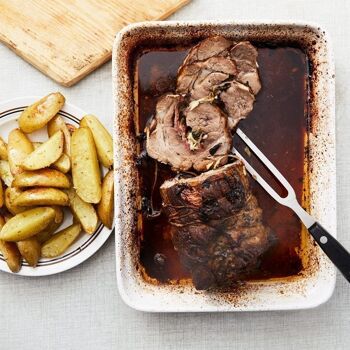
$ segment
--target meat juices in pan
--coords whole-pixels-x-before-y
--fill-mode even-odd
[[[296,189],[298,199],[301,200],[303,183],[304,139],[306,120],[304,111],[306,104],[306,80],[307,67],[305,54],[297,49],[286,47],[279,48],[259,48],[258,58],[263,86],[248,120],[243,122],[242,127],[249,124],[249,135],[279,167]],[[254,272],[253,278],[265,278],[294,275],[300,270],[302,265],[296,249],[300,247],[300,224],[293,215],[273,202],[261,188],[253,182],[252,189],[263,209],[263,220],[269,225],[279,238],[273,249],[263,256],[259,269]],[[139,61],[139,129],[143,129],[148,119],[154,112],[159,97],[170,90],[175,90],[177,69],[182,65],[186,52],[178,47],[176,51],[152,51],[142,56]],[[170,226],[165,215],[161,213],[158,217],[150,220],[143,216],[142,223],[140,259],[146,273],[162,282],[189,277],[189,271],[182,265],[171,241]],[[155,162],[149,159],[145,167],[140,169],[139,174],[141,189],[141,195],[149,199],[153,192],[153,205],[156,210],[162,209],[159,188],[164,181],[177,175],[168,167],[159,163],[155,169]],[[288,158],[283,158],[289,150]]]

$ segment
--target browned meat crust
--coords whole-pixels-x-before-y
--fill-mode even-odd
[[[182,179],[173,179],[165,182],[160,189],[165,211],[172,226],[172,239],[175,247],[178,251],[182,262],[191,272],[194,285],[198,289],[209,289],[213,287],[229,286],[235,284],[238,280],[246,277],[254,269],[258,266],[259,258],[270,246],[273,237],[269,229],[262,223],[262,212],[255,197],[251,192],[243,164],[238,161],[218,169],[210,171],[192,178]]]

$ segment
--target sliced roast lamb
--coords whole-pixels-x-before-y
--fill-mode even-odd
[[[237,81],[233,81],[228,84],[226,89],[221,92],[219,96],[225,107],[225,110],[228,116],[229,129],[234,130],[241,119],[245,119],[248,114],[253,110],[253,106],[255,98],[254,97],[247,86]],[[234,101],[234,103],[231,102]]]
[[[177,92],[186,95],[191,101],[195,100],[210,100],[215,103],[221,101],[228,116],[231,119],[229,124],[231,129],[235,128],[239,120],[246,118],[253,108],[253,104],[255,100],[255,95],[260,91],[261,85],[258,73],[257,58],[258,53],[256,48],[248,42],[241,42],[235,45],[231,42],[221,37],[211,37],[201,42],[193,48],[190,51],[179,70],[177,81]]]
[[[179,95],[164,95],[157,101],[155,117],[149,122],[149,126],[146,129],[147,136],[146,145],[147,152],[149,156],[163,163],[170,164],[174,170],[186,171],[192,168],[198,171],[205,171],[214,165],[219,166],[226,163],[228,154],[231,150],[232,144],[232,139],[228,125],[228,121],[226,116],[219,107],[209,103],[201,103],[196,106],[181,111],[182,103],[183,98]],[[182,113],[186,114],[185,118]]]
[[[236,127],[239,121],[245,118],[252,111],[256,93],[261,89],[257,68],[257,49],[248,42],[242,42],[235,45],[230,41],[220,36],[215,36],[202,41],[190,50],[179,70],[177,81],[177,89],[176,94],[170,93],[160,98],[157,104],[155,115],[148,127],[146,147],[148,154],[159,161],[171,165],[174,170],[185,171],[192,168],[198,171],[205,171],[226,164],[232,145],[230,134]]]
[[[199,42],[198,44],[192,47],[185,59],[183,65],[187,65],[191,64],[195,62],[204,61],[211,57],[228,56],[230,50],[232,46],[232,42],[220,36],[213,36]]]
[[[270,246],[273,240],[273,236],[269,229],[262,223],[262,211],[250,189],[249,182],[242,164],[238,161],[215,170],[209,171],[193,178],[168,180],[160,188],[164,209],[172,226],[172,240],[182,262],[191,272],[194,285],[198,289],[206,290],[215,287],[233,286],[239,280],[246,277],[258,266],[260,257]]]
[[[248,41],[237,43],[231,50],[230,55],[236,65],[238,73],[236,79],[240,82],[250,87],[250,88],[254,95],[255,95],[260,91],[261,87],[260,78],[259,78],[257,61],[258,53],[257,49],[252,45]]]
[[[183,65],[179,71],[177,83],[177,92],[181,94],[190,94],[192,100],[196,100],[208,97],[214,97],[217,93],[217,91],[222,84],[229,79],[234,76],[237,72],[236,64],[229,58],[217,56],[206,59],[208,60]]]

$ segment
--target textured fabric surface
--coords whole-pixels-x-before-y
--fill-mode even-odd
[[[221,314],[146,314],[135,311],[124,305],[118,294],[115,275],[114,238],[110,238],[103,248],[86,262],[70,271],[55,276],[39,278],[23,278],[0,273],[0,300],[1,306],[0,329],[0,349],[92,349],[96,350],[113,349],[296,349],[350,349],[350,286],[338,275],[336,290],[330,301],[317,309],[303,311]],[[350,73],[349,63],[350,49],[349,31],[350,3],[345,0],[328,1],[324,0],[272,0],[268,1],[248,0],[229,0],[225,1],[193,0],[194,1],[171,18],[178,19],[275,20],[306,20],[319,23],[329,30],[333,42],[336,64],[337,130],[338,237],[350,250],[350,224],[349,220],[350,200],[350,91],[349,87]],[[0,100],[27,95],[43,95],[56,90],[62,91],[70,102],[103,118],[105,122],[110,124],[112,119],[111,64],[106,64],[72,88],[62,88],[23,61],[5,47],[0,45]]]

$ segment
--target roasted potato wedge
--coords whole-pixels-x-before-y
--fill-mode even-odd
[[[8,156],[7,145],[1,137],[0,138],[0,159],[4,160],[8,160]]]
[[[10,169],[12,174],[15,175],[23,171],[22,164],[29,155],[33,152],[34,148],[32,144],[25,134],[19,129],[15,129],[10,132],[8,139],[8,158]]]
[[[111,167],[113,164],[113,143],[112,138],[110,134],[102,124],[95,116],[91,115],[86,115],[81,121],[80,125],[83,127],[88,127],[92,133],[95,143],[97,151],[98,157],[101,163],[107,168]]]
[[[15,242],[5,242],[7,241],[0,240],[0,251],[9,268],[13,273],[17,273],[21,268],[21,255],[19,251]]]
[[[1,230],[0,235],[0,240],[9,241],[14,241],[16,242],[24,240],[33,236],[44,229],[54,220],[55,216],[55,210],[49,207],[41,207],[28,210],[15,216],[8,221],[6,223]]]
[[[40,232],[35,236],[40,244],[42,244],[51,238],[54,233],[59,227],[61,224],[54,223],[50,224],[48,228]]]
[[[26,133],[31,133],[44,127],[59,111],[63,106],[65,102],[64,96],[58,92],[49,94],[33,104],[29,106],[23,111],[18,120],[21,130]]]
[[[81,231],[81,224],[74,224],[57,233],[44,243],[41,250],[41,255],[45,258],[53,258],[58,256],[64,253],[69,247],[78,237]]]
[[[12,187],[8,187],[5,191],[5,205],[8,211],[13,215],[15,215],[28,210],[28,209],[31,209],[27,207],[22,207],[15,205],[15,202],[18,197],[22,194],[22,191],[18,188]]]
[[[71,144],[72,171],[74,187],[79,197],[88,203],[99,203],[101,199],[101,176],[94,139],[89,128],[82,127],[73,132]]]
[[[106,175],[103,180],[102,187],[102,197],[100,202],[97,206],[97,212],[100,219],[103,224],[111,230],[113,224],[114,210],[114,174],[112,169]]]
[[[31,237],[22,241],[17,242],[17,246],[19,251],[22,256],[27,262],[31,267],[35,267],[37,264],[40,258],[41,254],[41,245],[35,237]]]
[[[0,251],[10,270],[15,273],[19,271],[21,267],[21,256],[16,244],[17,243],[11,242],[6,242],[2,240],[0,240]],[[0,214],[0,231],[5,224],[5,220]]]
[[[76,193],[76,191],[72,188],[68,189],[70,190],[65,190],[68,195],[71,209],[76,218],[78,219],[82,226],[83,230],[89,234],[93,234],[97,227],[98,222],[98,218],[95,210],[92,204],[84,202]]]
[[[46,187],[65,188],[70,188],[70,183],[66,175],[56,170],[50,169],[41,169],[36,171],[26,171],[20,174],[16,175],[12,184],[13,187]]]
[[[48,124],[47,126],[48,136],[51,137],[58,131],[61,130],[64,136],[64,141],[65,139],[64,146],[64,152],[68,155],[70,155],[71,135],[70,131],[69,131],[67,126],[63,119],[60,115],[56,115]]]
[[[56,214],[54,220],[47,227],[47,228],[40,232],[35,236],[39,242],[41,244],[48,240],[59,227],[62,223],[64,219],[64,213],[60,206],[56,206],[51,207],[55,210]]]
[[[40,206],[42,205],[47,206],[56,205],[61,206],[65,206],[69,205],[69,200],[67,194],[60,190],[53,188],[48,188],[42,187],[44,188],[33,188],[22,192],[14,201],[14,205],[19,206],[25,207],[32,206]]]
[[[64,213],[62,207],[58,206],[52,206],[52,210],[53,208],[55,211],[55,217],[53,222],[56,223],[61,224],[63,221],[64,217]]]
[[[10,167],[8,161],[4,160],[0,160],[0,177],[6,186],[11,186],[13,180],[13,176],[10,170]]]
[[[64,153],[63,153],[61,157],[54,163],[53,162],[52,167],[56,169],[65,174],[70,171],[71,167],[71,161],[69,157]]]
[[[41,145],[23,160],[22,165],[23,169],[28,170],[36,170],[48,167],[55,162],[60,158],[63,152],[64,140],[64,136],[61,130],[60,130],[54,134],[54,135]]]

